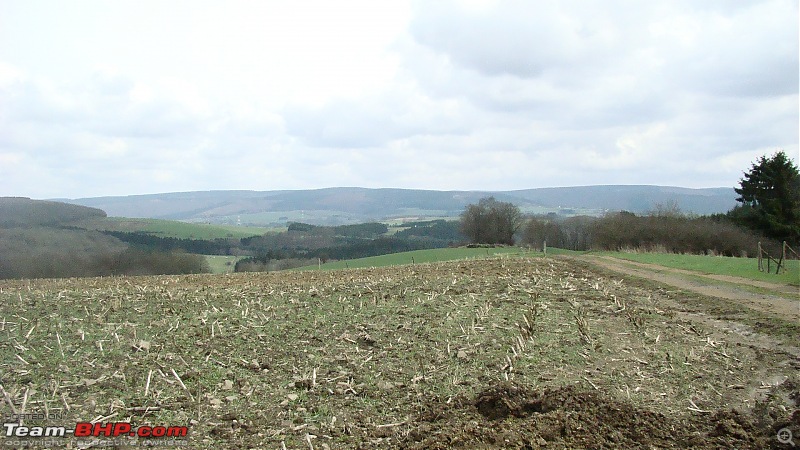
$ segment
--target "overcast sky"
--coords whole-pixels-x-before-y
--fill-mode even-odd
[[[345,186],[475,190],[501,190],[595,184],[651,184],[690,187],[733,187],[757,157],[782,149],[798,161],[798,0],[521,1],[166,1],[0,0],[0,194],[38,198],[83,197],[217,189],[275,190]]]

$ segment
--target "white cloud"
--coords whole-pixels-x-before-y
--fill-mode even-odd
[[[347,185],[480,190],[592,184],[661,184],[691,186],[733,186],[755,157],[781,148],[798,158],[798,7],[795,0],[622,2],[486,0],[432,2],[310,1],[295,2],[199,1],[150,2],[81,0],[67,3],[7,1],[0,16],[0,195],[55,197],[214,189],[291,189]]]

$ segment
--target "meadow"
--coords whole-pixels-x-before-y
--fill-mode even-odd
[[[209,240],[227,238],[243,238],[261,235],[265,233],[275,231],[280,229],[261,227],[250,227],[231,225],[219,225],[192,223],[169,220],[142,218],[128,218],[110,217],[85,220],[75,223],[76,226],[92,230],[104,231],[139,232],[150,234],[160,237],[169,237],[183,239]]]
[[[217,274],[232,273],[237,262],[241,257],[234,256],[212,255],[205,255],[205,259],[208,264],[209,269],[212,274]]]
[[[676,254],[644,252],[637,253],[631,252],[591,252],[595,254],[604,255],[627,260],[651,264],[678,269],[683,269],[705,274],[728,275],[762,281],[800,286],[800,260],[785,260],[785,269],[779,274],[775,274],[775,262],[771,264],[772,273],[758,271],[758,263],[756,258],[740,258],[700,255]]]

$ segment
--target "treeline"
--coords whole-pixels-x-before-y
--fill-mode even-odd
[[[653,213],[641,217],[626,211],[607,215],[601,218],[581,217],[561,219],[556,214],[529,219],[519,234],[517,226],[522,224],[519,207],[509,203],[499,202],[491,197],[481,199],[478,204],[469,205],[461,217],[461,229],[474,244],[509,243],[522,237],[522,244],[541,248],[545,242],[551,246],[576,250],[632,250],[736,256],[757,255],[759,243],[773,254],[785,242],[791,245],[800,245],[800,169],[782,149],[769,157],[761,156],[740,181],[740,187],[733,190],[740,196],[736,199],[740,204],[726,214],[704,217],[692,217],[681,214],[676,204],[658,205]]]
[[[454,245],[463,242],[468,238],[461,232],[459,223],[454,221],[438,220],[431,221],[424,221],[412,222],[405,224],[409,228],[396,232],[393,237],[404,239],[427,241],[440,244],[441,247]]]
[[[139,249],[152,251],[183,252],[211,255],[224,255],[247,256],[237,263],[235,271],[264,271],[279,270],[311,264],[319,261],[352,259],[413,250],[448,247],[462,243],[466,240],[459,230],[459,222],[440,220],[409,222],[404,228],[389,237],[387,225],[382,223],[369,223],[335,226],[321,226],[295,222],[288,225],[287,231],[239,239],[231,238],[207,240],[161,237],[142,232],[131,232],[109,231],[103,232]]]
[[[231,238],[219,238],[211,240],[165,237],[156,236],[145,232],[131,232],[113,231],[110,230],[101,232],[107,235],[112,236],[137,248],[144,249],[166,251],[180,251],[191,253],[210,255],[229,255],[236,254],[236,249],[243,247],[240,240]]]
[[[357,224],[334,226],[320,226],[296,222],[288,224],[287,232],[303,232],[312,234],[337,236],[347,238],[373,239],[388,232],[388,226],[382,223],[372,222]]]
[[[302,255],[314,256],[327,251],[336,254],[346,252],[345,247],[356,244],[361,245],[366,241],[377,239],[388,231],[388,227],[381,223],[370,223],[329,227],[298,223],[290,223],[286,232],[272,233],[239,239],[233,238],[220,238],[209,240],[166,237],[162,237],[142,232],[102,231],[107,235],[112,236],[137,248],[154,250],[171,251],[179,250],[191,253],[211,255],[261,256],[271,252],[282,255],[286,258]],[[431,236],[432,240],[436,240],[436,236]]]
[[[361,258],[431,248],[440,248],[430,241],[401,239],[390,237],[382,237],[348,245],[323,248],[311,251],[272,251],[239,260],[234,268],[235,272],[250,271],[265,271],[282,270],[316,264],[330,260],[340,260]]]
[[[658,211],[641,217],[625,211],[607,215],[600,218],[581,216],[562,219],[554,215],[529,219],[522,232],[522,243],[539,248],[546,242],[548,246],[576,250],[621,250],[654,251],[675,253],[708,254],[743,257],[756,255],[759,240],[767,248],[779,248],[777,242],[733,224],[725,215],[694,217],[686,216],[677,211]]]
[[[91,276],[169,274],[179,274],[207,272],[208,268],[204,257],[182,252],[171,252],[147,250],[132,248],[114,237],[97,232],[42,227],[12,228],[0,229],[0,279],[84,277]]]
[[[389,236],[384,235],[389,229],[383,224],[365,224],[330,227],[318,226],[296,223],[290,224],[286,233],[274,233],[256,237],[242,239],[242,252],[249,252],[252,256],[239,260],[235,267],[235,271],[264,271],[281,270],[308,265],[315,264],[319,261],[353,259],[422,249],[439,248],[455,245],[464,242],[464,237],[458,232],[458,222],[441,220],[410,223],[406,229]]]

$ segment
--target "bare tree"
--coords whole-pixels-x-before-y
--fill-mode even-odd
[[[477,204],[469,204],[461,216],[461,232],[474,243],[495,244],[503,244],[514,245],[514,235],[522,224],[522,216],[518,207],[511,203],[497,201],[494,197],[482,198]]]

